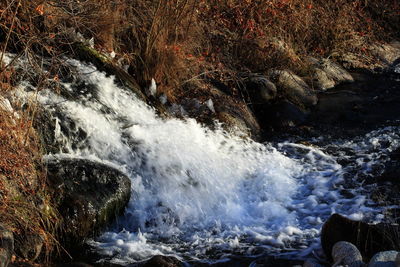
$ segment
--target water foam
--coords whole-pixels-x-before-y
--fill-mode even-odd
[[[84,138],[74,145],[59,125],[54,134],[64,145],[64,151],[50,157],[80,157],[100,160],[123,170],[132,180],[132,196],[125,214],[109,231],[90,243],[114,263],[126,263],[140,261],[156,254],[173,255],[185,258],[223,258],[229,253],[257,254],[260,248],[289,248],[294,243],[304,248],[317,239],[322,222],[332,213],[339,212],[358,219],[366,217],[376,220],[379,216],[379,207],[369,200],[362,187],[348,187],[348,180],[357,183],[367,175],[371,175],[383,156],[399,146],[399,128],[388,128],[374,132],[359,140],[343,141],[333,145],[312,146],[286,142],[275,145],[258,143],[231,135],[220,129],[212,131],[193,120],[163,119],[157,116],[155,111],[136,98],[132,92],[116,85],[113,78],[109,77],[90,66],[70,59],[69,64],[75,66],[85,81],[84,93],[77,82],[63,83],[63,89],[75,95],[73,100],[48,90],[42,90],[37,98],[56,117],[60,112],[75,122],[76,126],[86,133]],[[347,159],[348,164],[344,165],[339,162]],[[61,123],[63,118],[59,117],[56,123]]]

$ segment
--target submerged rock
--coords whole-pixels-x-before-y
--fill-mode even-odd
[[[13,256],[14,246],[14,238],[13,233],[6,228],[1,225],[0,226],[0,267],[7,267],[11,260],[12,254]]]
[[[63,229],[65,232],[63,235],[64,243],[75,246],[83,243],[86,238],[94,236],[104,227],[110,223],[118,215],[122,213],[130,197],[131,189],[131,183],[129,178],[119,171],[109,166],[103,164],[82,159],[60,159],[47,162],[48,180],[51,188],[54,193],[55,203],[61,216],[63,217]]]
[[[399,234],[400,232],[399,225],[394,225],[383,223],[374,225],[368,224],[364,222],[351,220],[338,214],[333,214],[325,223],[322,228],[321,235],[321,244],[326,255],[331,258],[331,252],[335,244],[340,241],[346,241],[352,243],[357,247],[364,259],[368,259],[377,253],[383,250],[395,250],[399,248],[400,244]]]
[[[396,260],[399,255],[399,252],[397,251],[384,251],[376,254],[374,256],[370,261],[368,265],[368,267],[396,267],[400,265],[397,265]]]

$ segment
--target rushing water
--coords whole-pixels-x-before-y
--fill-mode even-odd
[[[352,140],[344,140],[329,144],[320,139],[310,140],[308,145],[289,142],[273,144],[262,144],[231,135],[221,129],[210,130],[192,119],[161,119],[154,110],[136,98],[132,92],[116,85],[113,76],[109,77],[92,67],[70,59],[69,62],[80,73],[80,77],[61,84],[61,94],[57,94],[52,90],[43,90],[36,96],[41,104],[56,117],[55,137],[64,147],[61,152],[47,157],[78,157],[101,161],[120,169],[132,179],[132,196],[124,216],[107,231],[98,238],[89,242],[109,261],[124,264],[140,261],[157,254],[174,255],[184,259],[198,259],[219,260],[230,254],[254,255],[268,251],[300,251],[318,244],[319,231],[323,221],[333,213],[338,212],[355,219],[367,218],[371,221],[380,221],[381,208],[368,199],[367,188],[362,186],[363,179],[381,172],[380,164],[387,159],[387,154],[399,147],[400,134],[398,127],[389,127]],[[18,98],[26,98],[30,95],[28,83],[21,83]],[[65,134],[66,120],[74,122],[69,134]]]

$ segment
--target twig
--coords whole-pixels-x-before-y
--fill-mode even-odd
[[[2,53],[0,57],[0,67],[2,64],[4,55],[11,35],[12,30],[14,26],[15,21],[19,7],[21,3],[21,0],[19,0],[15,11],[12,20],[11,25],[8,32],[7,36]]]

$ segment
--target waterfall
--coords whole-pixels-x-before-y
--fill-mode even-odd
[[[89,242],[105,257],[116,263],[132,263],[160,254],[197,259],[209,258],[220,259],[230,253],[239,253],[249,255],[260,253],[260,249],[273,251],[294,249],[301,250],[318,241],[319,231],[323,221],[332,213],[339,212],[355,219],[368,218],[372,221],[379,221],[381,208],[371,201],[366,193],[368,188],[360,185],[363,178],[376,172],[382,157],[399,146],[399,128],[391,127],[378,130],[353,140],[343,140],[328,144],[321,140],[308,140],[312,145],[306,145],[289,141],[275,144],[262,144],[225,132],[221,127],[211,130],[192,119],[160,118],[156,111],[137,98],[127,89],[116,84],[114,77],[98,71],[93,66],[69,59],[68,63],[77,70],[77,78],[61,82],[61,94],[47,88],[39,92],[37,99],[56,119],[55,137],[63,146],[63,150],[45,157],[73,157],[86,158],[103,162],[121,170],[132,179],[132,196],[124,215],[100,237]],[[24,81],[16,92],[17,98],[26,99],[35,93],[29,91],[29,83]]]

